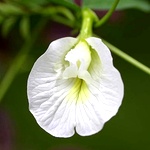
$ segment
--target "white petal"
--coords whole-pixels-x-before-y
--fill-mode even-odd
[[[124,90],[122,79],[118,70],[113,66],[112,57],[109,49],[104,45],[102,41],[98,38],[97,38],[92,37],[87,39],[88,42],[94,50],[92,51],[93,53],[93,61],[97,61],[92,63],[91,66],[90,71],[92,78],[93,76],[94,82],[91,82],[93,83],[89,85],[89,89],[94,95],[98,100],[99,104],[99,108],[101,105],[102,109],[99,109],[101,116],[103,117],[102,120],[106,121],[108,120],[117,113],[118,109],[120,106],[122,101]]]
[[[102,118],[101,120],[101,115],[97,113],[97,109],[96,111],[94,107],[96,105],[95,101],[97,101],[97,100],[89,90],[88,87],[84,81],[83,80],[77,102],[76,107],[76,132],[80,135],[84,136],[91,135],[95,133],[96,133],[102,129],[103,125],[104,124]]]
[[[29,103],[29,108],[32,113],[37,121],[38,124],[46,131],[54,136],[59,137],[69,137],[73,135],[74,134],[75,114],[75,101],[69,101],[66,99],[66,95],[68,95],[68,92],[74,84],[74,80],[70,79],[66,80],[62,79],[62,74],[64,70],[65,66],[64,59],[67,52],[74,46],[76,42],[76,38],[71,38],[67,37],[69,38],[63,38],[52,42],[47,50],[35,63],[32,69],[28,79],[28,84],[27,88]]]
[[[102,43],[100,39],[96,38],[88,38],[87,41],[91,48],[91,63],[87,70],[81,71],[78,79],[75,75],[76,70],[72,71],[72,75],[69,69],[70,75],[77,78],[70,78],[67,74],[65,75],[64,70],[70,65],[65,61],[65,57],[69,50],[76,44],[77,40],[73,38],[64,38],[55,41],[51,43],[48,49],[35,63],[31,72],[29,76],[28,83],[28,94],[29,104],[30,110],[34,116],[40,126],[49,133],[57,137],[71,137],[74,133],[74,128],[76,128],[76,132],[81,135],[84,136],[90,135],[96,133],[101,130],[105,122],[115,115],[121,103],[123,95],[123,85],[122,80],[118,71],[114,68],[111,55],[109,49]],[[64,79],[63,75],[69,78]]]
[[[115,68],[113,65],[112,58],[111,54],[109,50],[102,42],[99,38],[98,38],[91,37],[86,40],[91,47],[91,54],[92,60],[88,70],[93,80],[90,84],[86,83],[87,84],[86,88],[84,88],[80,91],[80,95],[78,99],[76,111],[76,129],[77,133],[83,136],[91,135],[96,133],[101,130],[106,121],[107,121],[116,114],[121,104],[123,96],[123,83],[120,74]]]

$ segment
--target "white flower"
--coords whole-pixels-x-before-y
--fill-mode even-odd
[[[62,38],[52,42],[49,46],[47,50],[35,63],[33,67],[29,76],[27,89],[29,102],[29,108],[31,112],[35,118],[38,124],[46,131],[52,135],[56,137],[69,137],[73,135],[76,131],[79,135],[86,136],[94,134],[101,130],[105,122],[109,120],[113,116],[117,113],[118,109],[121,104],[123,96],[123,83],[120,74],[113,65],[112,58],[111,54],[109,50],[103,43],[99,38],[91,37],[81,41],[77,41],[77,38],[67,37],[66,38]]]

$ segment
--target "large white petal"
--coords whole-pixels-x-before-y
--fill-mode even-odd
[[[101,130],[105,122],[107,121],[116,114],[122,101],[124,88],[123,90],[123,83],[120,74],[113,65],[112,58],[111,54],[109,50],[103,43],[99,38],[98,38],[91,37],[86,40],[91,47],[91,54],[92,60],[88,70],[93,80],[89,83],[91,84],[86,83],[86,87],[81,89],[79,95],[80,95],[77,101],[76,110],[76,129],[77,133],[83,136],[94,134]]]
[[[68,93],[74,84],[75,80],[73,79],[67,79],[69,80],[62,79],[62,74],[64,70],[65,66],[64,67],[65,64],[64,59],[66,54],[75,44],[77,40],[75,38],[71,38],[67,37],[69,38],[63,38],[55,41],[51,43],[47,50],[35,63],[30,73],[28,80],[28,84],[27,88],[29,103],[29,108],[32,113],[40,126],[49,133],[57,137],[69,137],[73,135],[74,134],[75,114],[75,101],[70,101],[65,97],[69,94]]]
[[[91,44],[93,55],[93,61],[96,61],[91,64],[90,72],[92,77],[94,81],[89,86],[90,91],[91,91],[98,100],[100,106],[101,105],[102,107],[103,108],[99,111],[101,115],[103,120],[106,121],[108,120],[117,113],[119,106],[121,105],[124,91],[124,87],[123,84],[122,79],[119,72],[113,65],[112,57],[109,49],[104,45],[102,41],[98,38],[97,38],[92,37],[87,39],[87,40],[90,46]]]

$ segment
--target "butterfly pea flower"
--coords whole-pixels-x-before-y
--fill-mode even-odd
[[[29,75],[27,89],[29,104],[29,108],[31,112],[35,118],[40,127],[50,134],[56,137],[69,137],[73,136],[75,132],[82,136],[88,136],[96,133],[100,131],[103,127],[106,122],[116,114],[122,102],[123,95],[124,89],[122,80],[119,71],[113,66],[113,62],[112,57],[110,51],[100,38],[90,37],[80,40],[78,38],[68,37],[64,37],[66,38],[61,38],[52,42],[44,54],[38,58],[33,67]]]

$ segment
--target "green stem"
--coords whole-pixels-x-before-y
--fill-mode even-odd
[[[92,34],[93,23],[97,18],[97,17],[94,13],[94,12],[89,9],[83,9],[82,14],[82,24],[79,36],[79,39],[84,39],[89,37],[93,35]]]
[[[32,38],[27,39],[25,43],[19,53],[13,61],[10,67],[6,73],[1,83],[0,84],[0,102],[1,102],[8,89],[13,81],[15,77],[27,59],[28,54],[31,49],[31,48],[33,45],[33,44],[36,40],[41,29],[42,29],[46,22],[45,20],[41,20],[37,26],[36,26],[34,31],[31,37]]]
[[[141,63],[127,54],[123,52],[119,49],[114,46],[108,42],[104,40],[102,41],[109,47],[112,52],[114,52],[114,53],[122,58],[133,65],[146,73],[150,75],[150,68]]]
[[[103,18],[98,21],[95,25],[95,27],[98,27],[103,25],[111,16],[115,10],[120,0],[115,0],[115,1],[111,8]]]

